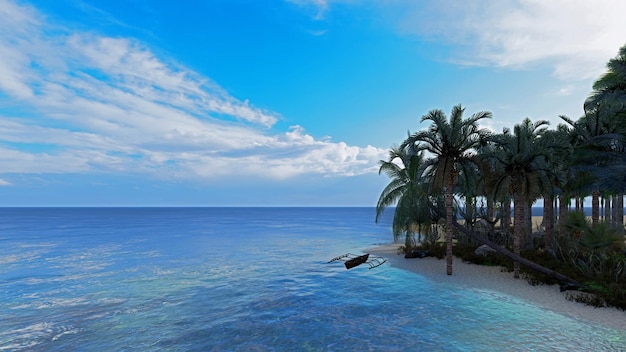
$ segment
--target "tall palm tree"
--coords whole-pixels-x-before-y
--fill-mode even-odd
[[[484,185],[482,182],[479,166],[475,168],[467,168],[459,173],[457,180],[457,191],[455,192],[459,197],[464,199],[464,206],[460,206],[458,207],[461,214],[465,221],[465,227],[472,229],[478,215],[477,212],[477,199]],[[478,166],[480,162],[476,161]]]
[[[601,190],[598,185],[599,177],[607,174],[604,169],[599,176],[596,171],[607,166],[600,163],[606,159],[603,154],[610,151],[615,139],[626,130],[624,121],[626,120],[626,45],[620,49],[618,56],[610,60],[607,65],[608,71],[594,83],[592,92],[586,100],[584,106],[585,115],[575,122],[565,117],[560,117],[571,125],[576,135],[577,156],[577,162],[580,168],[595,177],[591,185],[592,205],[592,224],[596,225],[599,221],[600,213],[600,198]]]
[[[484,198],[486,202],[487,208],[486,214],[481,214],[490,225],[495,227],[496,223],[500,222],[500,231],[507,234],[510,223],[510,195],[508,190],[496,192],[497,183],[499,176],[504,172],[501,165],[486,157],[495,151],[497,147],[494,143],[488,143],[487,145],[481,146],[478,150],[476,161],[479,166],[479,171],[480,179],[478,183],[479,186],[480,196]],[[498,213],[496,213],[496,204],[500,204]]]
[[[601,110],[612,118],[621,118],[622,122],[625,115],[626,117],[626,44],[619,49],[618,55],[607,63],[607,72],[594,82],[593,91],[586,100],[584,106],[585,111],[592,111]]]
[[[592,198],[592,224],[595,225],[599,222],[600,214],[600,199],[601,191],[599,187],[599,171],[605,159],[604,154],[610,151],[615,142],[617,126],[614,121],[603,107],[602,100],[595,105],[586,104],[586,108],[585,115],[574,122],[566,116],[559,116],[572,127],[571,132],[575,148],[574,161],[575,167],[587,178],[591,180],[585,184],[589,187]]]
[[[626,44],[619,49],[618,55],[607,63],[607,72],[603,75],[594,83],[592,92],[585,102],[584,107],[586,115],[595,115],[602,116],[607,126],[607,133],[614,133],[617,137],[622,139],[626,133]],[[623,204],[624,185],[617,190],[616,204]],[[618,167],[618,171],[610,177],[616,176],[619,180],[623,174],[623,167]],[[592,216],[592,223],[596,225],[597,221]],[[623,217],[619,219],[619,223],[623,222]],[[609,175],[612,173],[604,173],[603,175]],[[620,211],[623,214],[623,205]],[[611,166],[617,165],[612,162]],[[616,148],[611,148],[613,152]],[[620,214],[615,214],[619,217]]]
[[[551,250],[552,242],[554,235],[554,222],[555,218],[554,209],[554,199],[557,194],[562,194],[567,183],[567,172],[568,164],[572,151],[572,147],[569,141],[569,136],[567,128],[563,125],[559,125],[556,130],[547,130],[543,132],[539,142],[544,143],[546,148],[551,152],[552,157],[547,160],[549,171],[548,176],[552,186],[544,190],[543,194],[543,204],[544,246],[546,250]]]
[[[622,133],[615,133],[608,135],[603,135],[594,142],[602,147],[595,150],[586,149],[586,160],[589,160],[586,166],[593,178],[593,183],[597,188],[602,190],[606,200],[613,198],[613,211],[610,215],[613,223],[619,227],[623,227],[623,196],[626,191],[626,136]],[[594,225],[598,223],[591,221]]]
[[[478,121],[492,116],[490,112],[479,112],[464,120],[463,115],[465,110],[460,104],[453,107],[448,121],[445,112],[438,109],[432,110],[421,118],[421,122],[430,121],[432,125],[426,130],[419,131],[411,135],[403,142],[403,146],[413,145],[418,151],[426,151],[430,156],[426,161],[426,166],[433,175],[431,182],[431,191],[435,193],[445,190],[446,219],[446,252],[447,274],[452,275],[452,256],[453,220],[454,216],[453,207],[453,200],[456,178],[459,172],[476,166],[473,160],[476,148],[486,141],[490,134],[488,130],[479,128]]]
[[[525,213],[528,202],[534,201],[533,197],[537,197],[544,191],[552,188],[547,174],[550,172],[548,162],[551,152],[546,143],[539,143],[538,139],[547,127],[548,121],[538,121],[533,123],[527,118],[520,124],[515,125],[512,134],[509,129],[504,129],[503,133],[492,138],[498,147],[492,154],[484,156],[501,165],[503,171],[497,182],[496,191],[508,188],[514,202],[514,220],[513,251],[516,255],[520,254],[521,247],[524,234]],[[519,279],[519,262],[514,261],[514,277]]]
[[[411,146],[401,147],[395,146],[390,149],[388,160],[380,160],[379,174],[385,172],[391,179],[390,183],[383,189],[376,206],[376,222],[378,222],[384,210],[395,203],[395,208],[392,229],[396,241],[401,235],[405,235],[405,245],[407,249],[415,245],[414,238],[414,231],[417,226],[417,234],[421,233],[422,227],[428,228],[430,224],[430,209],[428,208],[427,183],[422,181],[421,174],[424,162],[423,153],[417,151]]]
[[[579,201],[589,194],[593,180],[592,176],[586,167],[581,166],[586,163],[581,160],[581,156],[580,147],[586,137],[580,137],[587,135],[581,123],[573,121],[567,116],[561,115],[560,118],[567,124],[559,124],[557,128],[558,131],[567,146],[567,151],[561,158],[559,163],[564,173],[564,183],[558,185],[561,192],[559,195],[559,234],[565,234],[564,222],[569,209],[571,198],[575,198],[576,202],[576,211],[583,211],[581,201]]]

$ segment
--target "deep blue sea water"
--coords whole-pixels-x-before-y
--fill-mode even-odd
[[[0,351],[531,351],[601,351],[626,350],[626,331],[594,326],[542,309],[509,296],[490,291],[470,290],[427,280],[421,276],[385,265],[371,270],[362,266],[348,271],[340,263],[328,264],[328,259],[347,252],[355,253],[373,245],[392,241],[389,219],[374,225],[374,209],[368,208],[0,208]]]

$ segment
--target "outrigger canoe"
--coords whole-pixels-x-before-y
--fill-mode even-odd
[[[366,263],[368,264],[370,269],[377,267],[381,265],[386,262],[386,259],[380,257],[372,256],[370,259],[370,254],[357,255],[349,253],[331,259],[328,263],[340,260],[344,262],[346,269],[350,269],[360,265]]]

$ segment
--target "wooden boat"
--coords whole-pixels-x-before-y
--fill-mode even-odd
[[[369,269],[371,269],[379,266],[386,262],[386,259],[368,254],[358,255],[348,253],[331,259],[328,263],[340,260],[344,262],[346,269],[350,269],[365,263],[369,265]]]
[[[361,264],[365,263],[369,257],[369,254],[363,254],[365,255],[358,256],[354,258],[347,260],[344,262],[346,269],[350,269]]]

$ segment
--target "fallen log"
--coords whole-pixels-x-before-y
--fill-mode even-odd
[[[561,282],[561,291],[574,288],[581,289],[588,289],[584,285],[569,277],[531,261],[516,254],[478,234],[468,229],[453,219],[453,226],[471,238],[479,242],[488,246],[497,252],[515,261],[528,268],[541,273],[551,278],[553,278]]]

